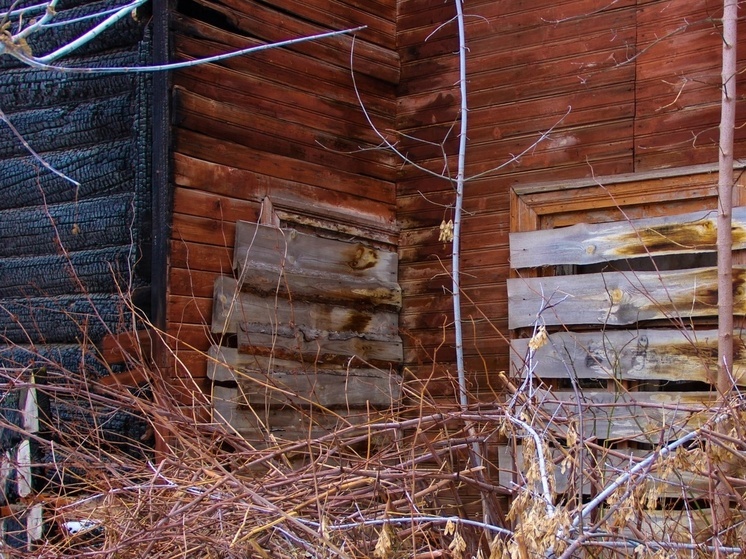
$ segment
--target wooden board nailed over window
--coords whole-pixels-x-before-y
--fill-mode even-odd
[[[238,221],[234,259],[235,277],[221,277],[215,280],[212,331],[227,341],[223,346],[212,346],[208,374],[215,384],[213,398],[216,420],[226,422],[249,439],[260,443],[270,437],[292,440],[328,431],[340,421],[368,421],[376,409],[388,409],[400,399],[400,377],[394,370],[402,360],[402,343],[398,333],[398,312],[401,306],[401,291],[397,283],[397,254],[359,242],[334,239],[289,229]]]
[[[537,387],[534,396],[548,417],[564,419],[558,434],[570,441],[580,433],[609,454],[579,453],[579,471],[601,467],[603,474],[613,475],[641,456],[705,424],[710,419],[717,394],[709,387],[717,367],[717,304],[715,211],[703,210],[681,214],[597,223],[580,223],[552,229],[511,233],[510,243],[513,277],[508,281],[509,323],[514,335],[512,342],[512,372],[521,379],[541,380],[552,392]],[[501,482],[510,486],[520,476],[522,457],[519,444],[500,448]],[[734,332],[733,383],[746,385],[746,345],[740,331]],[[746,316],[746,267],[736,266],[733,271],[734,314]],[[733,250],[746,249],[746,206],[733,210]],[[705,498],[709,480],[693,474],[687,480],[687,498]],[[682,496],[680,479],[666,479],[662,495],[673,498]],[[542,347],[530,347],[530,335],[534,328],[545,328],[548,335]],[[558,475],[558,491],[570,482]],[[581,491],[592,495],[595,488],[583,485]],[[555,447],[559,457],[571,450]]]
[[[655,445],[698,426],[709,416],[696,413],[715,398],[708,386],[717,367],[717,331],[711,327],[717,316],[717,273],[709,261],[715,253],[715,212],[704,211],[680,215],[596,224],[583,223],[551,230],[511,234],[511,261],[518,277],[508,280],[509,324],[515,330],[539,327],[548,329],[548,342],[539,348],[530,348],[527,336],[512,340],[512,368],[518,376],[532,375],[556,386],[555,397],[567,401],[561,412],[569,417],[579,412],[578,389],[582,387],[583,429],[586,435],[608,441],[636,441]],[[735,314],[746,315],[746,268],[736,267],[733,271]],[[736,384],[746,383],[746,345],[736,334],[733,379]],[[746,248],[746,207],[738,207],[733,214],[734,249]]]

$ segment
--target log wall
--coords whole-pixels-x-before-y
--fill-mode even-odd
[[[712,186],[717,182],[711,167],[701,174],[676,169],[717,163],[717,130],[719,115],[721,41],[714,22],[722,3],[712,0],[623,1],[603,4],[584,1],[495,2],[476,0],[466,5],[467,17],[469,121],[467,161],[467,181],[462,246],[463,288],[469,302],[464,307],[467,364],[474,394],[491,397],[485,373],[508,369],[506,280],[509,276],[508,231],[558,227],[582,221],[609,221],[618,204],[631,209],[635,217],[693,211],[712,201]],[[456,401],[447,373],[456,357],[450,326],[453,317],[448,296],[451,244],[439,242],[439,223],[452,217],[449,206],[454,200],[452,184],[408,166],[401,171],[397,185],[397,214],[402,227],[400,281],[404,293],[402,325],[405,329],[405,359],[432,392]],[[416,162],[438,173],[445,167],[455,176],[459,101],[455,23],[437,28],[455,14],[451,4],[433,0],[404,0],[399,3],[398,32],[402,68],[398,102],[397,128],[409,138],[402,147]],[[564,185],[551,215],[537,216],[526,202],[532,186],[548,182]],[[616,199],[592,177],[612,177],[628,176]],[[736,156],[746,155],[746,130],[736,130]],[[586,204],[580,213],[563,213],[563,203],[576,206],[585,199]],[[683,189],[690,205],[677,201]],[[433,373],[433,358],[444,366]],[[553,133],[532,147],[553,126]]]
[[[216,340],[210,330],[213,286],[218,275],[231,276],[236,220],[259,221],[262,201],[268,197],[275,215],[261,217],[296,229],[340,235],[391,251],[399,241],[395,213],[396,162],[388,152],[373,149],[379,142],[360,109],[358,94],[374,123],[383,131],[394,129],[399,65],[396,45],[394,0],[359,2],[352,0],[313,1],[302,3],[274,0],[263,2],[192,0],[179,2],[172,22],[175,53],[179,59],[191,59],[250,46],[360,25],[369,26],[356,38],[354,64],[356,91],[351,76],[350,60],[351,38],[345,37],[297,45],[177,72],[173,76],[174,108],[174,166],[173,233],[171,238],[168,307],[168,328],[180,363],[175,376],[195,379],[184,384],[187,392],[206,385],[207,363],[205,353]]]
[[[75,375],[85,364],[89,378],[108,373],[106,366],[95,358],[95,344],[109,333],[132,327],[132,317],[121,293],[131,293],[146,312],[149,304],[149,216],[150,196],[148,155],[149,109],[148,77],[132,75],[99,75],[50,72],[28,68],[8,55],[0,58],[0,107],[23,139],[53,167],[80,182],[79,188],[44,169],[3,122],[0,126],[0,346],[0,367],[23,367],[34,363]],[[150,44],[144,18],[126,17],[114,27],[58,63],[65,65],[127,67],[148,63]],[[29,38],[30,49],[38,56],[58,48],[89,29],[93,20],[82,19],[76,24],[50,28]],[[62,1],[57,6],[56,21],[79,18],[119,5],[123,2]],[[2,0],[0,10],[5,11],[13,2]]]

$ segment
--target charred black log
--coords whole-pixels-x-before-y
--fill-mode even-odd
[[[0,210],[66,202],[121,193],[131,190],[135,174],[134,159],[134,143],[128,139],[64,151],[45,153],[45,160],[56,169],[80,182],[81,186],[76,189],[74,185],[41,167],[38,161],[31,156],[0,160],[0,175],[3,179],[0,183]]]
[[[70,252],[110,247],[129,245],[132,238],[134,194],[121,194],[114,196],[41,207],[7,210],[0,212],[0,239],[4,239],[0,246],[0,258],[27,256],[38,256],[62,253],[61,247]]]
[[[73,340],[95,343],[108,333],[117,331],[132,319],[120,295],[98,294],[76,296],[70,295],[46,298],[7,299],[0,302],[0,343],[13,344],[63,343]]]
[[[3,99],[3,110],[16,112],[43,107],[87,102],[93,99],[100,99],[133,89],[136,78],[134,74],[117,74],[109,75],[74,73],[63,73],[33,69],[24,66],[0,72],[0,99]],[[68,61],[71,65],[94,67],[111,67],[116,66],[129,67],[137,65],[140,57],[137,51],[130,50],[96,55],[85,58],[78,58]]]
[[[29,145],[38,152],[67,149],[79,146],[98,144],[131,136],[135,111],[134,104],[134,92],[127,92],[113,97],[82,103],[30,110],[7,115],[7,117]],[[0,158],[18,157],[28,155],[28,151],[5,124],[0,129]]]
[[[0,346],[0,367],[6,368],[45,367],[53,379],[55,375],[71,380],[92,379],[107,376],[110,372],[106,365],[97,357],[98,353],[96,348],[92,345],[82,344],[57,344],[41,345],[8,344]]]
[[[126,293],[133,280],[132,275],[136,255],[133,246],[123,246],[77,252],[66,255],[48,255],[36,257],[8,258],[0,258],[0,298],[13,298],[51,296],[80,293],[114,293],[120,290]]]
[[[76,56],[86,55],[97,52],[101,52],[136,44],[142,36],[145,21],[136,21],[132,15],[124,18],[87,44],[75,51]],[[46,28],[43,32],[32,34],[27,41],[33,55],[42,56],[54,51],[80,36],[105,18],[101,17],[77,22],[62,26]],[[105,0],[101,2],[81,3],[77,2],[64,8],[58,6],[54,21],[61,22],[99,13],[108,9],[127,4],[122,1]],[[0,68],[20,67],[22,63],[10,56],[0,57]],[[3,6],[7,9],[9,2],[3,2]]]

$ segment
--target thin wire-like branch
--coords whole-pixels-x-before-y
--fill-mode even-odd
[[[454,209],[454,220],[452,247],[452,301],[453,307],[457,365],[460,403],[465,410],[468,406],[468,396],[465,373],[463,338],[463,329],[461,307],[461,285],[460,272],[461,254],[460,247],[462,224],[462,212],[464,196],[465,174],[468,125],[468,104],[465,27],[463,13],[462,0],[455,0],[457,16],[459,43],[459,79],[460,101],[460,123],[456,186]]]
[[[35,159],[46,169],[77,187],[81,186],[79,182],[68,176],[55,168],[49,163],[39,154],[35,151],[11,122],[0,107],[0,119],[6,124],[13,134],[19,141],[27,152]]]
[[[469,182],[486,176],[499,171],[521,159],[523,156],[537,148],[539,144],[546,140],[549,136],[569,115],[572,111],[572,107],[568,106],[566,113],[560,118],[548,129],[541,133],[540,137],[530,145],[516,155],[512,155],[509,159],[497,166],[476,174],[470,176],[464,179],[465,182]]]
[[[382,145],[384,145],[396,155],[405,163],[411,165],[417,169],[431,176],[442,179],[447,178],[443,174],[431,170],[417,163],[410,158],[397,147],[396,143],[390,141],[380,130],[373,121],[369,113],[361,96],[356,80],[354,68],[354,52],[355,38],[353,37],[352,47],[350,54],[350,70],[353,89],[357,100],[364,117],[372,131],[381,139]]]
[[[134,0],[134,1],[120,8],[103,21],[76,39],[66,44],[62,47],[42,57],[34,57],[34,61],[42,63],[50,63],[73,52],[82,46],[88,43],[122,19],[130,14],[139,7],[149,0]],[[46,22],[40,22],[38,27],[43,28]]]
[[[122,67],[102,67],[98,68],[86,67],[75,67],[47,64],[18,51],[7,52],[24,63],[34,68],[65,73],[104,74],[147,73],[170,71],[193,67],[200,65],[218,62],[245,55],[260,52],[271,49],[286,47],[317,40],[325,39],[342,35],[353,34],[366,28],[365,25],[352,28],[328,32],[245,48],[221,54],[188,61],[148,66]]]

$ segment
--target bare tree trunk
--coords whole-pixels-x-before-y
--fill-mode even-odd
[[[459,145],[456,184],[456,198],[454,206],[454,220],[452,250],[452,279],[454,326],[459,395],[459,402],[463,411],[468,410],[469,398],[466,377],[464,353],[463,324],[461,309],[460,265],[460,242],[463,212],[464,188],[466,180],[465,170],[468,124],[468,105],[466,71],[466,53],[467,53],[463,7],[463,0],[455,0],[459,41],[459,79],[461,103],[460,108],[460,118]],[[483,511],[483,521],[488,524],[496,522],[500,516],[498,504],[482,489],[480,493]],[[470,448],[470,459],[476,471],[475,475],[480,482],[486,482],[483,470],[484,461],[480,444],[475,439]],[[467,429],[471,438],[476,439],[477,435],[474,425],[468,422]],[[486,531],[487,542],[491,539],[490,533]]]
[[[719,153],[718,210],[717,233],[718,265],[718,361],[716,386],[723,402],[732,388],[733,356],[733,331],[732,228],[734,143],[737,63],[737,0],[724,0],[723,25],[722,83],[722,100]],[[729,491],[720,483],[715,486],[716,493],[713,499],[713,528],[715,544],[721,544],[720,533],[729,525]],[[716,548],[716,558],[721,556],[720,550]],[[725,430],[727,426],[719,426]]]
[[[717,388],[721,395],[726,394],[732,387],[731,375],[732,371],[733,347],[732,237],[733,180],[735,112],[736,92],[737,0],[725,0],[723,22],[722,107],[720,129],[718,207],[718,275],[719,279],[718,292],[719,323]]]
[[[466,49],[464,20],[462,0],[456,0],[458,30],[459,34],[459,80],[461,101],[458,164],[456,182],[456,198],[454,208],[454,223],[452,249],[452,284],[456,355],[458,375],[460,405],[465,409],[468,405],[468,395],[466,384],[463,345],[463,328],[461,312],[460,271],[460,243],[465,175],[465,161],[468,125],[468,109],[466,71]]]

